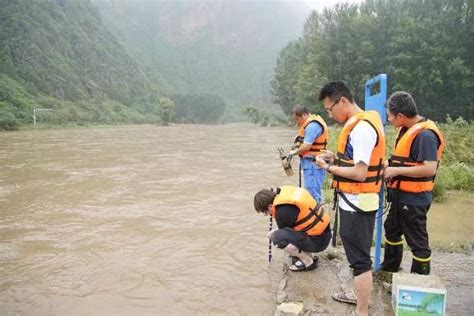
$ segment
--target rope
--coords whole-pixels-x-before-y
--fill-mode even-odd
[[[272,260],[272,245],[271,238],[269,238],[268,253],[268,260],[270,264]],[[269,232],[273,231],[272,230],[272,224],[273,222],[272,217],[270,214],[269,225]]]
[[[333,230],[332,246],[335,247],[336,247],[337,238],[338,230],[338,218],[339,210],[338,199],[336,190],[334,190],[333,205],[333,210],[335,213],[334,225]]]
[[[302,171],[301,160],[300,158],[299,165],[299,186],[301,189],[302,185],[302,173],[301,175]]]

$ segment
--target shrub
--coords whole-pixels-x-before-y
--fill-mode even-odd
[[[0,130],[18,130],[19,126],[19,122],[18,121],[12,113],[8,112],[1,108],[0,109]]]
[[[444,185],[447,190],[461,190],[472,191],[474,184],[474,167],[461,162],[457,162],[445,167],[441,166],[438,172],[437,181],[441,179]]]
[[[440,124],[440,131],[444,134],[446,143],[442,159],[442,163],[451,165],[456,162],[461,162],[471,166],[474,165],[474,153],[471,148],[474,143],[474,129],[472,125],[460,117],[453,121],[448,117],[447,124]]]

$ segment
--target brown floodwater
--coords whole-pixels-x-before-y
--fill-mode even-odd
[[[253,209],[253,194],[261,188],[298,183],[297,175],[287,179],[278,160],[277,146],[288,147],[294,136],[295,128],[263,128],[246,124],[221,125],[128,126],[82,129],[36,130],[0,133],[0,314],[50,315],[209,314],[272,314],[275,306],[275,296],[281,275],[280,266],[268,265],[267,218],[256,214]],[[472,203],[461,196],[456,202],[436,205],[430,211],[430,228],[432,241],[438,238],[445,242],[473,241],[472,226]]]
[[[453,192],[448,192],[446,201],[441,203],[434,203],[431,207],[428,214],[428,226],[430,241],[433,245],[448,245],[453,244],[458,245],[468,243],[472,245],[474,242],[474,232],[472,228],[474,224],[474,193],[455,191]]]

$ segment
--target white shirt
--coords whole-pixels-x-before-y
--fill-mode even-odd
[[[359,121],[349,134],[349,143],[353,149],[353,160],[355,165],[361,162],[369,166],[371,155],[377,141],[377,134],[373,127],[367,121]],[[344,193],[348,200],[356,206],[365,211],[373,211],[378,209],[379,205],[379,193],[366,193],[354,194]],[[350,211],[356,211],[351,207],[338,195],[338,200],[340,208]]]

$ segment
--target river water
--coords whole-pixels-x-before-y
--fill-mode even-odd
[[[221,125],[127,126],[83,129],[37,130],[0,133],[0,314],[50,315],[211,314],[273,314],[281,264],[268,265],[267,218],[256,214],[253,208],[253,194],[261,188],[298,183],[297,176],[286,178],[278,159],[277,146],[288,147],[294,136],[295,128],[262,128],[246,124]],[[434,228],[444,242],[472,240],[472,203],[467,200],[468,206],[451,209],[445,205],[433,206]],[[446,228],[445,221],[453,216],[454,211],[469,218]],[[277,259],[282,254],[273,252]]]

